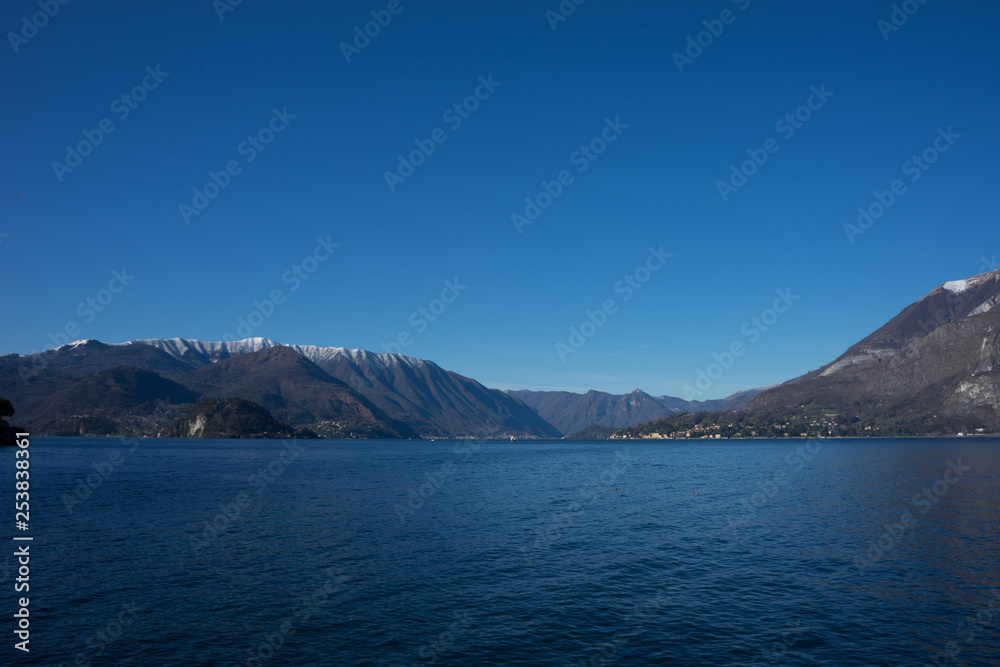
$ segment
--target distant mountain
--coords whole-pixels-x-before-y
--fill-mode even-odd
[[[67,375],[78,376],[122,366],[141,368],[166,376],[175,375],[204,365],[190,360],[181,360],[154,346],[142,345],[111,345],[94,340],[85,340],[72,343],[32,355],[8,355],[0,358],[18,362],[18,372],[23,380],[34,378],[46,370],[53,370]]]
[[[1000,431],[1000,307],[1000,269],[966,279],[945,283],[911,305],[828,365],[763,392],[750,401],[749,410],[776,410],[813,403],[856,419],[913,425],[938,424],[933,428],[974,427]]]
[[[151,419],[166,406],[175,406],[193,403],[199,398],[197,393],[177,383],[145,369],[122,366],[89,374],[79,378],[64,375],[61,379],[61,387],[42,400],[30,401],[22,407],[23,421],[30,431],[37,434],[66,436],[87,435],[131,435],[142,422]]]
[[[157,383],[153,376],[162,380],[162,375],[179,374],[192,368],[158,349],[147,346],[119,346],[88,340],[73,343],[32,355],[0,355],[0,392],[18,406],[19,418],[34,433],[40,435],[156,435],[156,423],[175,417],[169,404],[189,400],[180,396],[180,391],[190,393],[187,389]],[[90,375],[123,368],[132,368],[127,372],[107,373],[80,381]]]
[[[157,412],[150,412],[150,404],[121,387],[119,394],[137,402],[127,416],[87,399],[75,388],[79,400],[69,408],[70,401],[61,399],[61,407],[51,405],[52,398],[88,376],[125,366],[140,368],[185,387],[191,392],[185,402],[214,398],[241,398],[259,403],[277,419],[292,426],[313,428],[327,437],[530,437],[557,438],[595,424],[615,429],[682,411],[731,409],[746,402],[755,390],[712,401],[690,402],[672,397],[653,397],[640,390],[621,396],[593,391],[581,395],[568,392],[505,392],[485,387],[474,380],[446,370],[432,362],[396,354],[385,354],[345,348],[282,344],[263,338],[213,342],[174,338],[141,340],[112,345],[96,341],[77,341],[40,354],[0,356],[0,390],[22,407],[33,423],[64,433],[133,433],[154,435],[176,416],[176,398],[158,398]]]
[[[224,356],[223,360],[205,364],[200,368],[176,377],[177,381],[208,398],[239,397],[260,404],[278,419],[295,427],[309,427],[329,437],[398,438],[416,437],[414,431],[407,425],[391,419],[380,409],[291,348],[278,346],[262,348],[256,351]]]
[[[204,366],[262,350],[279,347],[295,351],[384,411],[390,418],[407,424],[423,437],[504,437],[511,436],[560,437],[561,433],[522,402],[498,390],[487,388],[474,380],[443,369],[435,363],[398,354],[385,354],[345,348],[301,345],[283,345],[261,337],[231,342],[206,342],[180,339],[132,341],[131,345],[146,345],[156,347],[182,362]],[[280,418],[280,411],[271,410]]]
[[[768,388],[754,388],[752,389],[739,391],[721,400],[721,406],[716,410],[723,411],[728,411],[741,410],[747,408],[754,397]],[[693,411],[711,411],[717,408],[706,407],[710,401],[701,402],[693,401],[692,404]]]
[[[0,392],[36,416],[45,410],[50,397],[87,374],[126,365],[141,367],[184,385],[201,397],[237,397],[258,402],[280,419],[294,426],[313,426],[326,436],[397,437],[558,437],[562,434],[523,402],[430,362],[397,354],[381,354],[344,348],[281,344],[260,337],[236,341],[208,342],[176,338],[141,340],[114,345],[93,341],[79,341],[35,355],[0,355]],[[118,428],[114,421],[92,421],[78,425],[77,431],[89,433]],[[78,418],[90,417],[86,402],[80,404]],[[264,352],[274,349],[282,350],[274,355]]]
[[[194,406],[188,413],[174,421],[163,433],[167,437],[216,438],[280,438],[297,437],[314,438],[317,434],[302,430],[297,430],[277,420],[262,406],[251,401],[235,398],[209,399]]]
[[[608,439],[614,433],[619,430],[615,428],[596,425],[587,426],[585,429],[564,437],[565,440],[595,440]]]
[[[592,390],[583,394],[561,391],[507,391],[508,395],[518,398],[537,411],[539,415],[565,434],[575,433],[591,425],[620,428],[657,418],[678,411],[664,406],[661,402],[637,388],[627,395],[616,395]]]
[[[659,396],[655,398],[667,407],[677,412],[710,412],[743,409],[748,405],[752,398],[764,390],[763,388],[752,388],[754,389],[742,390],[722,399],[710,399],[702,401],[687,401],[681,398],[668,396]]]
[[[373,404],[289,348],[263,349],[256,353],[239,354],[218,363],[198,355],[175,356],[152,346],[142,344],[108,345],[93,340],[60,347],[46,354],[42,364],[36,355],[7,355],[0,358],[0,391],[19,405],[19,416],[32,433],[43,435],[158,435],[170,422],[203,398],[244,398],[264,405],[295,427],[313,429],[329,437],[367,437],[394,438],[417,437],[412,428],[391,419]],[[120,360],[147,363],[173,375],[169,379],[149,370],[123,366],[107,369],[103,368]],[[95,368],[102,370],[79,376]]]
[[[560,391],[531,391],[527,390],[507,391],[509,395],[518,398],[534,409],[545,419],[565,434],[575,433],[592,425],[597,425],[617,429],[635,425],[676,413],[733,409],[739,409],[761,390],[755,389],[743,391],[726,398],[706,401],[686,401],[680,398],[667,396],[653,397],[637,388],[629,394],[617,395],[592,390],[582,394]]]

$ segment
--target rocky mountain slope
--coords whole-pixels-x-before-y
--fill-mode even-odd
[[[409,426],[391,419],[383,411],[292,349],[278,346],[231,356],[215,363],[209,363],[176,378],[178,382],[196,391],[205,398],[239,397],[260,404],[279,420],[296,427],[309,427],[331,437],[399,438],[418,437]]]
[[[263,406],[248,400],[235,398],[211,399],[199,403],[186,414],[173,422],[165,429],[164,436],[169,437],[214,438],[315,438],[316,434],[308,431],[297,430],[275,419]]]
[[[195,358],[178,359],[148,345],[107,345],[94,340],[60,347],[47,355],[43,367],[35,356],[6,355],[0,358],[0,393],[17,404],[25,426],[37,435],[157,435],[171,422],[203,398],[243,398],[263,404],[293,426],[310,428],[330,437],[417,437],[412,429],[387,417],[381,410],[289,348],[265,349],[213,363]],[[147,363],[171,376],[169,378],[147,369],[113,365],[122,361]]]
[[[424,437],[504,437],[509,436],[560,437],[560,432],[521,401],[495,389],[490,389],[471,379],[443,369],[433,362],[397,354],[376,353],[354,349],[300,345],[283,345],[261,337],[231,342],[207,342],[179,339],[133,341],[132,345],[148,345],[163,351],[180,362],[203,365],[217,363],[242,355],[276,347],[281,347],[295,351],[381,409],[389,418],[405,423]]]
[[[910,423],[946,418],[954,423],[1000,431],[1000,307],[1000,269],[962,280],[946,282],[903,310],[883,326],[851,347],[830,364],[759,394],[750,403],[749,410],[775,410],[814,403],[862,420],[893,420]]]
[[[252,338],[239,341],[208,342],[175,338],[146,340],[110,345],[96,341],[79,341],[36,355],[7,355],[0,357],[0,395],[7,396],[31,417],[28,424],[51,426],[51,419],[70,417],[62,412],[48,414],[50,398],[89,375],[124,366],[142,368],[194,391],[195,399],[237,397],[255,401],[292,426],[313,428],[330,437],[558,437],[561,433],[520,400],[424,360],[396,354],[381,354],[343,348],[280,344],[264,338]],[[79,417],[92,417],[98,413],[111,420],[63,426],[59,433],[90,434],[119,431],[115,422],[124,419],[124,414],[112,414],[83,395],[72,410]],[[154,415],[145,404],[130,417],[144,420],[144,433],[155,426]]]
[[[32,433],[43,435],[73,436],[82,435],[130,435],[146,433],[146,422],[171,418],[174,410],[185,409],[198,400],[199,394],[184,386],[148,370],[126,366],[119,366],[78,377],[45,373],[46,377],[38,378],[52,391],[34,400],[24,401],[23,420]]]

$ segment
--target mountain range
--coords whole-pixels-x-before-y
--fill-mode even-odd
[[[744,408],[761,389],[742,391],[726,398],[706,401],[687,401],[681,398],[666,396],[654,397],[639,389],[628,394],[616,395],[592,390],[583,394],[561,391],[507,391],[509,395],[520,399],[565,435],[572,435],[593,425],[618,429],[677,413],[700,411],[734,410]]]
[[[113,345],[91,340],[79,341],[36,355],[7,355],[0,357],[0,392],[17,406],[19,420],[37,433],[74,434],[97,418],[105,431],[111,421],[119,423],[118,431],[155,435],[162,424],[203,398],[245,398],[261,405],[281,421],[297,428],[306,427],[328,437],[560,437],[560,433],[521,401],[429,362],[400,355],[313,346],[285,346],[260,337],[238,341],[212,342],[179,339],[134,341]],[[109,376],[120,384],[97,392],[87,389],[94,384],[108,381]],[[150,390],[153,376],[161,383]]]
[[[639,390],[623,396],[597,392],[506,392],[488,388],[474,380],[446,370],[430,361],[399,355],[344,348],[281,344],[264,338],[212,342],[174,338],[141,340],[111,345],[94,340],[78,341],[35,355],[7,355],[0,358],[0,393],[18,405],[19,419],[36,432],[57,435],[96,434],[154,435],[200,400],[238,397],[259,404],[282,422],[296,428],[308,428],[328,437],[412,438],[417,437],[521,437],[558,438],[594,424],[616,429],[682,410],[719,408],[747,400],[754,392],[744,392],[732,399],[693,403],[669,396],[652,397]]]
[[[633,427],[630,434],[677,433],[761,433],[801,435],[811,429],[823,434],[890,433],[949,433],[956,430],[1000,432],[1000,269],[941,285],[825,366],[771,388],[742,391],[723,399],[693,402],[670,396],[652,396],[639,389],[621,396],[602,392],[500,391],[416,357],[343,348],[282,344],[263,338],[216,342],[171,338],[108,344],[93,340],[77,341],[36,355],[0,355],[0,394],[16,405],[18,422],[38,435],[158,435],[201,402],[223,399],[249,400],[291,429],[307,429],[328,437],[409,438],[515,437],[554,438],[582,433],[603,436],[611,430]]]

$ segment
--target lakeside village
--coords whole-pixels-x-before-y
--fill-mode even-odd
[[[919,421],[892,417],[866,418],[862,415],[846,417],[833,410],[812,403],[790,411],[779,413],[765,413],[748,411],[683,413],[666,417],[632,427],[625,428],[611,435],[610,439],[730,439],[753,438],[770,439],[787,437],[798,438],[848,438],[938,435],[970,436],[977,435],[995,435],[979,424],[969,423],[967,418],[959,419],[934,416]]]

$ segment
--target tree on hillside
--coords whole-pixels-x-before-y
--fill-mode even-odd
[[[0,397],[0,425],[5,425],[7,421],[3,418],[14,416],[15,411],[14,407],[8,399]]]

